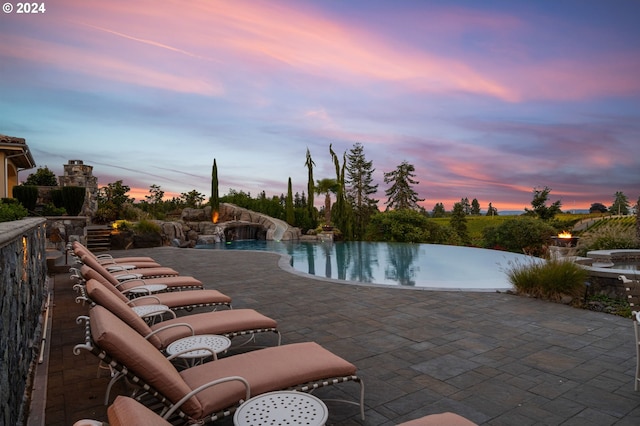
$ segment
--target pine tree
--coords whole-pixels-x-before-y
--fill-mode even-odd
[[[610,212],[615,215],[625,215],[629,214],[629,202],[627,196],[618,190],[615,194],[614,204],[609,208]]]
[[[464,204],[461,202],[454,204],[450,221],[450,225],[459,236],[464,243],[467,244],[471,241],[468,234],[467,222],[465,208]]]
[[[445,217],[446,213],[444,205],[440,202],[441,203],[436,203],[432,211],[432,217],[435,218]]]
[[[384,182],[392,185],[385,193],[388,199],[385,203],[388,209],[394,209],[398,210],[405,209],[419,210],[418,202],[425,200],[419,198],[417,192],[413,190],[412,185],[416,185],[420,183],[414,180],[415,174],[415,167],[404,160],[394,171],[384,173]]]
[[[481,210],[480,205],[477,199],[475,198],[474,198],[471,203],[471,215],[478,216],[481,214]]]
[[[375,170],[372,166],[372,161],[366,161],[362,144],[356,142],[347,155],[348,164],[347,169],[346,190],[347,194],[347,198],[352,207],[354,216],[354,238],[358,240],[362,239],[367,225],[372,214],[378,210],[378,200],[369,197],[377,192],[378,185],[373,185],[373,180],[372,175]]]
[[[486,216],[497,216],[498,214],[497,208],[493,207],[491,201],[488,206],[488,210],[487,211]]]

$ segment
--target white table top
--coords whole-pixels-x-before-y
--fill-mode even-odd
[[[144,294],[155,293],[166,290],[167,286],[163,284],[149,284],[145,285],[141,285],[127,290],[129,293],[140,294]]]
[[[253,397],[241,405],[234,414],[234,424],[238,426],[283,425],[323,426],[326,422],[328,417],[328,410],[325,404],[318,398],[308,393],[292,391],[278,391],[267,393]]]
[[[142,278],[143,275],[138,273],[128,273],[124,274],[114,275],[114,276],[118,281],[122,281]]]
[[[119,264],[115,265],[109,265],[105,266],[106,269],[111,272],[135,269],[135,265],[125,264]]]
[[[172,355],[193,348],[209,348],[216,354],[220,353],[230,348],[231,342],[226,336],[206,334],[204,335],[200,335],[188,336],[173,342],[167,346],[166,350],[169,355]],[[201,358],[213,355],[209,350],[199,349],[177,355],[181,358]]]
[[[156,315],[168,311],[169,307],[165,305],[157,304],[152,304],[148,305],[133,306],[131,307],[133,311],[141,317],[144,317],[152,315]]]

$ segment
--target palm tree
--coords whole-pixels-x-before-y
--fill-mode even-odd
[[[315,192],[320,195],[325,193],[325,205],[324,207],[325,225],[330,225],[331,221],[331,193],[335,193],[338,188],[338,184],[336,180],[337,179],[326,178],[318,180],[315,187]]]

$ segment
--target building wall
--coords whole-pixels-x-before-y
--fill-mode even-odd
[[[6,160],[6,155],[4,152],[0,152],[0,164],[1,170],[0,177],[0,198],[12,198],[12,190],[14,186],[18,185],[18,179],[17,170],[11,159]]]
[[[0,409],[0,424],[9,425],[21,425],[28,414],[30,386],[34,369],[38,358],[42,329],[42,315],[47,283],[46,258],[45,242],[46,238],[46,222],[44,218],[30,218],[17,221],[0,223],[0,343]]]

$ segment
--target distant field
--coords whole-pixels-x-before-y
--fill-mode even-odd
[[[477,242],[481,241],[484,228],[492,226],[496,226],[506,221],[515,219],[520,217],[516,215],[492,216],[486,216],[467,216],[467,228],[472,241]],[[556,221],[574,223],[588,219],[599,219],[604,216],[601,214],[575,214],[563,213],[556,216]],[[620,223],[624,223],[635,224],[635,216],[628,216],[623,218],[605,218],[601,220],[594,220],[591,224],[590,229],[594,226],[599,226],[607,222],[616,220]],[[450,221],[450,216],[443,218],[432,218],[431,220],[443,226],[448,226]],[[569,225],[567,231],[573,231]]]

